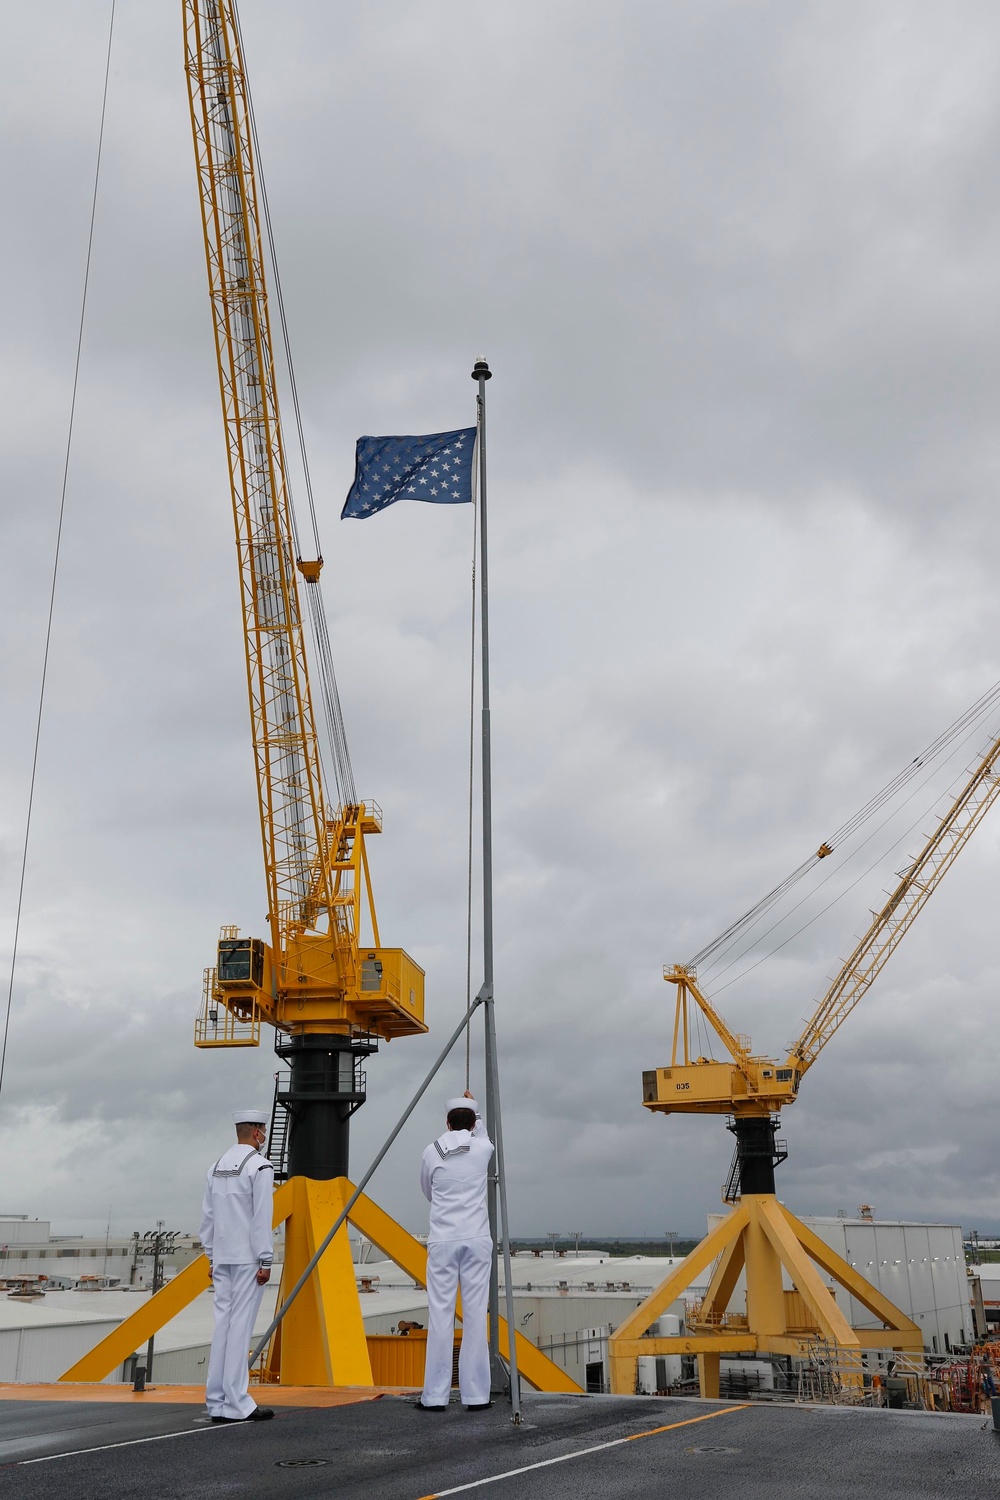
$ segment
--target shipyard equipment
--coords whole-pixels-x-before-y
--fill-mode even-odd
[[[384,1041],[424,1033],[424,971],[401,949],[381,946],[365,841],[382,831],[381,809],[355,792],[320,590],[321,558],[300,557],[280,419],[265,260],[267,207],[255,160],[256,140],[234,0],[184,0],[185,55],[237,547],[252,738],[268,900],[268,940],[222,928],[215,965],[206,971],[194,1043],[200,1048],[257,1046],[263,1025],[273,1029],[276,1053],[287,1067],[278,1074],[271,1147],[281,1185],[275,1195],[275,1225],[285,1223],[282,1295],[294,1286],[354,1193],[348,1177],[350,1118],[366,1097],[365,1059]],[[266,1379],[294,1385],[373,1385],[374,1373],[344,1223],[269,1345]],[[102,1379],[146,1337],[208,1285],[207,1264],[202,1257],[62,1378]],[[426,1249],[363,1194],[349,1211],[348,1220],[419,1283],[425,1282]],[[316,641],[320,693],[338,792],[337,806],[328,803],[303,626],[303,595]],[[525,1378],[541,1389],[579,1390],[569,1377],[517,1334],[517,1362]],[[500,1352],[508,1354],[506,1323],[498,1319]]]
[[[614,1390],[632,1390],[637,1355],[685,1352],[698,1355],[703,1394],[718,1394],[719,1354],[758,1351],[794,1356],[810,1338],[820,1337],[845,1348],[921,1348],[923,1339],[917,1326],[791,1214],[775,1197],[775,1166],[786,1158],[784,1143],[777,1138],[780,1109],[796,1101],[803,1077],[869,988],[1000,793],[1000,738],[993,738],[973,768],[966,783],[858,941],[784,1058],[756,1054],[749,1036],[733,1032],[698,983],[696,964],[665,966],[664,979],[676,989],[672,1050],[669,1064],[642,1073],[643,1105],[654,1112],[723,1115],[736,1141],[733,1162],[722,1197],[734,1210],[616,1332],[610,1347]],[[650,1340],[641,1335],[713,1261],[716,1266],[706,1296],[686,1337]],[[830,1280],[845,1288],[883,1324],[883,1330],[852,1330],[833,1297]],[[692,1054],[696,1018],[702,1017],[725,1051],[722,1060]],[[742,1272],[746,1281],[746,1316],[727,1310]],[[813,859],[828,858],[833,849],[824,842]],[[783,1268],[794,1289],[784,1286]]]

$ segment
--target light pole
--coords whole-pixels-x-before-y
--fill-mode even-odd
[[[578,1230],[569,1232],[574,1239],[575,1243],[575,1258],[579,1258],[579,1244],[583,1232]]]
[[[677,1231],[664,1231],[666,1237],[669,1243],[669,1250],[670,1258],[674,1259],[674,1242],[677,1237]]]
[[[552,1251],[553,1259],[556,1259],[556,1245],[559,1238],[560,1237],[559,1232],[550,1231],[546,1233],[552,1241]]]
[[[152,1256],[153,1264],[151,1295],[155,1296],[164,1284],[164,1271],[163,1258],[172,1248],[179,1231],[165,1231],[164,1221],[157,1221],[156,1231],[147,1231],[140,1241],[137,1231],[133,1233],[133,1267],[139,1255]],[[136,1365],[133,1388],[137,1391],[144,1390],[147,1382],[151,1379],[155,1338],[151,1335],[147,1343],[145,1367]]]

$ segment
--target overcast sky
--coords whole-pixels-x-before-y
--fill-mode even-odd
[[[365,522],[339,523],[358,434],[438,431],[474,421],[473,359],[489,357],[498,1013],[513,1229],[521,1234],[702,1232],[732,1153],[723,1120],[651,1117],[640,1105],[642,1070],[668,1062],[673,999],[660,968],[689,957],[788,872],[1000,676],[997,495],[1000,397],[1000,16],[991,4],[508,1],[503,5],[242,1],[241,12],[327,559],[324,588],[358,786],[385,808],[385,832],[371,847],[383,942],[404,947],[427,969],[428,1038],[396,1041],[368,1064],[369,1102],[354,1121],[353,1169],[361,1174],[464,1007],[471,510],[401,504]],[[229,1108],[272,1095],[272,1052],[195,1052],[192,1024],[221,922],[263,935],[266,908],[245,696],[236,569],[182,56],[181,5],[118,0],[103,168],[4,1094],[4,1211],[51,1217],[63,1231],[196,1226],[203,1168],[229,1141]],[[4,7],[2,69],[3,593],[0,927],[10,953],[97,141],[109,0]],[[1000,812],[994,812],[786,1113],[779,1194],[802,1214],[874,1204],[878,1214],[1000,1227],[996,905]],[[726,1017],[768,1054],[787,1045],[979,741],[953,758],[888,827],[741,965],[781,949],[716,996]],[[463,1071],[457,1055],[375,1179],[373,1194],[411,1230],[427,1228],[416,1163]]]

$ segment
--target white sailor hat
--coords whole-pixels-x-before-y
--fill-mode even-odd
[[[480,1113],[476,1100],[462,1096],[449,1099],[446,1106],[446,1113],[449,1114],[454,1110],[464,1109],[469,1110],[476,1114]]]
[[[250,1123],[263,1126],[268,1124],[269,1116],[268,1112],[257,1107],[250,1107],[234,1111],[232,1115],[232,1120],[235,1125]]]

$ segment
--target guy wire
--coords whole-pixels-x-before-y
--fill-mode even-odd
[[[931,808],[923,810],[917,820],[895,838],[883,855],[865,870],[826,905],[781,942],[723,985],[716,982],[746,956],[754,945],[745,948],[714,974],[712,981],[713,993],[719,993],[785,946],[846,895],[868,874],[872,873],[885,858],[929,816],[942,794],[937,794]],[[853,860],[933,778],[935,774],[933,768],[898,805],[895,813],[891,813],[868,834],[850,853],[848,859]],[[845,868],[846,860],[839,865],[833,866],[814,888],[793,905],[754,941],[758,944],[777,929],[824,885]],[[959,743],[959,748],[972,742],[979,726],[975,726]]]
[[[895,849],[916,830],[929,814],[926,808],[909,827],[900,833],[888,850],[866,869],[862,871],[848,886],[786,938],[762,955],[746,968],[725,983],[714,988],[713,993],[717,994],[728,988],[758,967],[767,959],[784,948],[817,920],[824,915],[867,876],[877,869],[885,857]],[[875,831],[877,832],[886,825],[884,821]],[[906,802],[910,801],[917,792],[913,792]],[[926,784],[925,780],[917,790]],[[867,838],[864,843],[870,842]],[[863,843],[859,848],[864,847]]]
[[[0,1056],[0,1092],[3,1086],[13,991],[16,969],[30,835],[54,612],[78,389],[94,236],[108,97],[116,0],[111,0],[111,5],[97,153],[84,274],[83,287],[56,533],[36,720],[11,956],[10,972]]]

